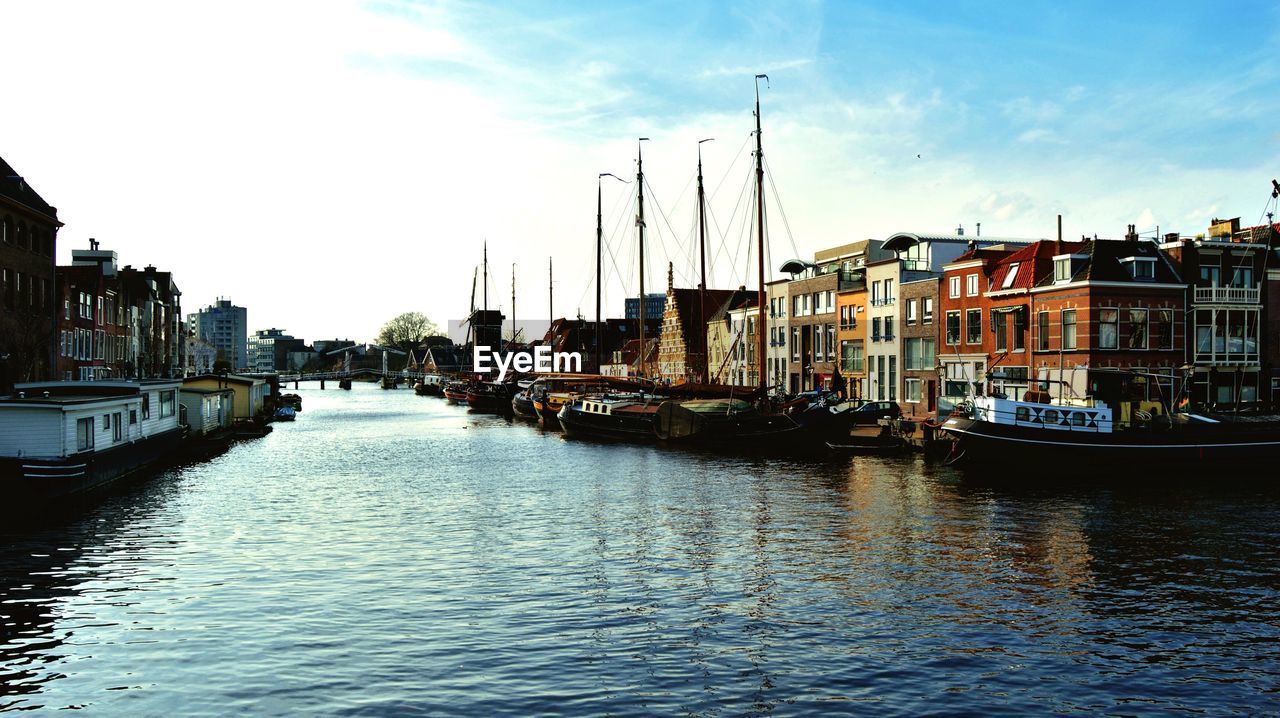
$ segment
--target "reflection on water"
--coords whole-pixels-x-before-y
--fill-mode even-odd
[[[1045,486],[1034,474],[990,486],[914,458],[782,460],[566,441],[557,434],[468,413],[441,401],[359,385],[353,392],[304,390],[305,409],[296,422],[214,460],[152,478],[61,518],[0,529],[0,710],[82,707],[109,714],[647,713],[727,715],[806,711],[865,713],[1260,712],[1271,710],[1280,679],[1279,490],[1263,482],[1133,483],[1131,479]]]

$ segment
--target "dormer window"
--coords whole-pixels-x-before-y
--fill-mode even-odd
[[[1054,259],[1054,279],[1055,283],[1066,282],[1070,281],[1072,276],[1071,267],[1071,262],[1069,257]]]
[[[1130,276],[1136,281],[1154,281],[1155,277],[1155,259],[1148,257],[1128,257],[1120,260],[1123,264],[1127,265]]]
[[[1001,289],[1007,289],[1011,288],[1017,276],[1020,265],[1021,264],[1016,262],[1009,265],[1002,283]]]

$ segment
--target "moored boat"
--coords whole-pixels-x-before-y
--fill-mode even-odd
[[[1017,463],[1038,469],[1078,470],[1087,467],[1138,467],[1141,474],[1155,466],[1194,467],[1269,463],[1280,459],[1280,421],[1275,418],[1248,420],[1242,417],[1214,416],[1185,412],[1167,412],[1161,403],[1146,401],[1118,402],[1119,416],[1110,404],[1089,397],[1062,402],[1049,401],[1045,392],[1028,392],[1028,396],[1045,401],[1015,400],[997,396],[977,396],[958,406],[941,428],[954,439],[949,464],[1004,467]]]
[[[414,388],[415,394],[422,396],[443,396],[444,377],[438,375],[430,374],[424,376],[419,382],[415,383]]]
[[[14,394],[0,399],[0,488],[8,507],[21,510],[33,502],[41,502],[92,489],[177,455],[181,434],[177,393],[182,381],[163,380],[147,381],[102,380],[89,382],[53,382],[16,385]]]
[[[599,396],[580,397],[563,405],[558,414],[558,420],[567,437],[600,440],[642,442],[650,442],[656,439],[654,431],[654,418],[661,403],[660,398],[637,396]]]
[[[463,381],[455,381],[444,385],[443,394],[449,404],[466,406],[468,399],[468,383]]]
[[[467,388],[467,404],[472,411],[509,415],[512,411],[512,398],[515,392],[515,384],[510,382],[475,382]]]

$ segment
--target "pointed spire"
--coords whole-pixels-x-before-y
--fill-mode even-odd
[[[668,290],[672,290],[674,286],[673,277],[673,263],[669,261],[668,266]]]

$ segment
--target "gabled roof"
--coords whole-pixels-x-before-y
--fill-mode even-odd
[[[2,158],[0,158],[0,195],[27,208],[44,215],[60,225],[57,221],[56,209],[47,203],[26,181],[19,173]]]
[[[1070,282],[1097,281],[1133,283],[1138,285],[1151,283],[1182,284],[1183,280],[1154,242],[1146,240],[1123,240],[1087,239],[1076,245],[1077,249],[1069,253],[1084,255],[1084,260],[1080,264],[1071,278]],[[1123,259],[1140,258],[1154,261],[1154,279],[1150,282],[1134,279]],[[1050,271],[1036,281],[1035,286],[1053,286],[1055,276]]]
[[[991,275],[991,291],[995,292],[1019,289],[1027,289],[1036,285],[1037,281],[1047,274],[1052,275],[1053,269],[1051,263],[1054,256],[1078,252],[1082,246],[1082,242],[1062,242],[1043,240],[1008,254],[996,262]],[[1005,281],[1010,269],[1014,269],[1016,264],[1017,275],[1011,285],[1005,287]]]
[[[709,289],[705,290],[705,303],[702,314],[699,313],[699,302],[700,290],[693,288],[672,288],[667,291],[672,294],[675,301],[683,334],[686,338],[705,334],[707,324],[720,308],[730,306],[744,298],[756,296],[757,292],[749,290],[727,290]]]

